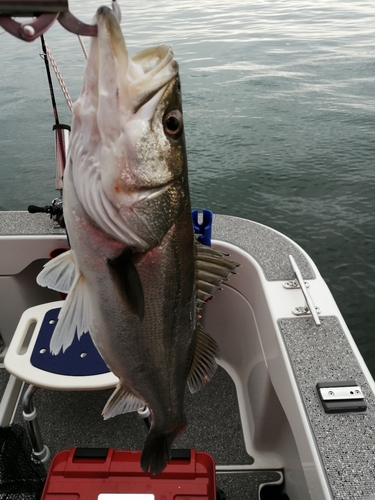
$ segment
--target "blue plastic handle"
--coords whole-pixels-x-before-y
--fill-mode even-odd
[[[203,219],[201,223],[198,222],[198,210],[192,210],[192,218],[194,230],[195,233],[201,235],[198,237],[198,241],[207,246],[211,246],[212,226],[213,217],[213,213],[207,209],[203,209]]]

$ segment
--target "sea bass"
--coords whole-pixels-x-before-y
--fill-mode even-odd
[[[89,331],[95,345],[110,369],[120,381],[103,410],[104,419],[148,405],[152,422],[141,457],[141,468],[158,475],[169,461],[172,442],[187,426],[183,405],[186,384],[193,393],[214,375],[219,349],[215,341],[203,331],[197,320],[200,304],[207,299],[236,266],[217,251],[196,243],[192,226],[179,75],[171,47],[163,45],[143,51],[131,58],[128,53],[119,23],[110,9],[101,6],[96,15],[99,36],[92,39],[81,93],[74,105],[70,146],[64,180],[64,214],[71,250],[49,262],[38,276],[38,284],[68,293],[49,347],[54,354],[68,348],[75,336]]]

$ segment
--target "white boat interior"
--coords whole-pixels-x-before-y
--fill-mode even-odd
[[[221,350],[218,372],[207,386],[195,395],[186,394],[187,430],[174,442],[174,448],[192,448],[209,452],[215,459],[217,470],[217,485],[229,499],[350,500],[375,498],[375,383],[328,288],[315,265],[304,250],[281,233],[255,222],[225,215],[215,215],[213,223],[212,245],[226,253],[241,265],[236,272],[204,307],[203,322],[205,330],[215,338]],[[35,278],[53,250],[68,247],[65,232],[45,215],[22,212],[0,212],[0,332],[3,343],[0,385],[3,395],[0,407],[0,426],[18,423],[24,425],[19,400],[23,387],[4,360],[21,316],[26,309],[41,304],[60,301],[59,295],[36,284]],[[43,439],[52,454],[74,446],[95,447],[114,447],[118,449],[141,449],[145,438],[144,427],[135,413],[122,415],[104,422],[101,417],[101,411],[109,394],[108,390],[90,391],[58,391],[42,388],[34,396]],[[24,350],[30,349],[26,341]]]

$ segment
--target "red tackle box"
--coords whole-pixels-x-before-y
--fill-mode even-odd
[[[162,473],[156,476],[144,473],[140,467],[141,451],[121,451],[110,448],[74,448],[57,453],[52,461],[41,500],[216,500],[215,464],[212,456],[207,453],[194,450],[172,450],[172,459]]]

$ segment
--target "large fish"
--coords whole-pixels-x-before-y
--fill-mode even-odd
[[[207,382],[214,373],[219,350],[214,340],[204,332],[197,321],[197,310],[235,267],[234,263],[223,258],[221,253],[196,243],[192,227],[178,65],[169,46],[164,45],[144,51],[130,58],[118,21],[110,9],[102,6],[97,12],[98,37],[92,40],[81,93],[74,106],[70,147],[64,181],[64,216],[72,250],[49,262],[38,277],[38,284],[69,293],[62,309],[50,345],[52,353],[67,349],[76,335],[89,331],[97,348],[110,369],[119,379],[119,383],[103,410],[104,419],[145,406],[150,407],[152,422],[141,457],[141,468],[153,474],[161,473],[169,460],[172,442],[186,427],[183,403],[186,383],[193,393]]]

